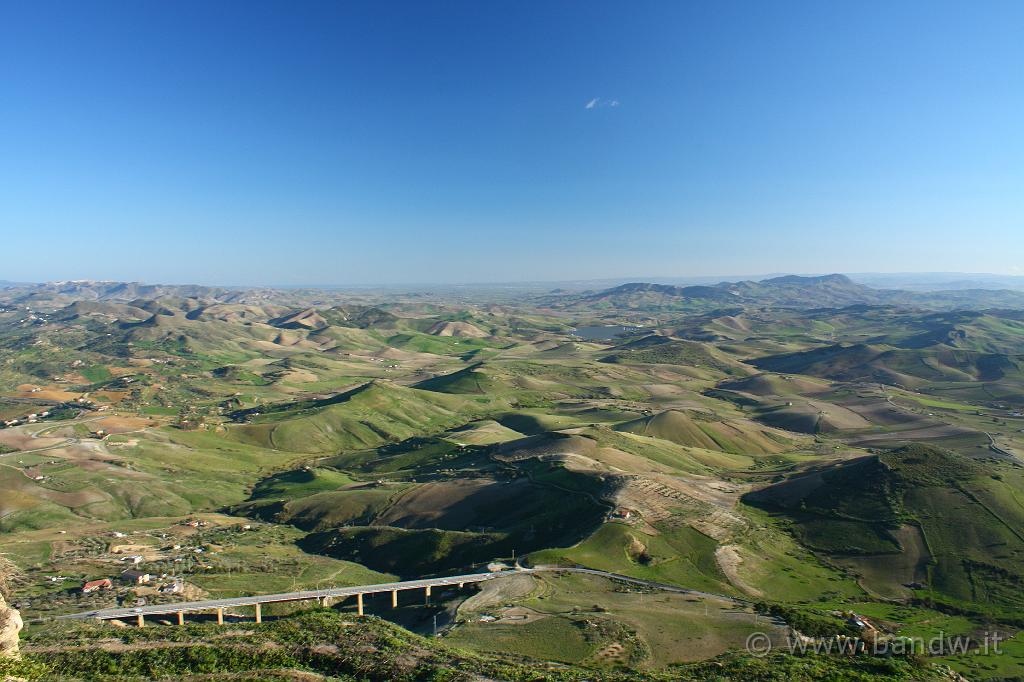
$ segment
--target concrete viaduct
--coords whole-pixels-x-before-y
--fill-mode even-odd
[[[216,614],[218,624],[224,624],[224,609],[254,605],[256,623],[262,622],[262,604],[316,600],[324,604],[328,600],[355,596],[358,616],[364,615],[363,595],[391,592],[391,607],[398,607],[398,592],[406,590],[424,590],[425,597],[430,598],[432,588],[455,585],[460,588],[469,583],[478,583],[502,577],[517,572],[512,570],[480,573],[379,584],[284,593],[199,601],[162,604],[138,607],[103,609],[58,617],[62,619],[85,619],[92,618],[104,620],[134,619],[140,627],[145,625],[145,616],[176,615],[178,625],[184,624],[185,613],[212,612]]]

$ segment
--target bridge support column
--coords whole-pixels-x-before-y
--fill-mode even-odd
[[[183,611],[179,611],[178,613],[177,611],[177,622],[179,626],[184,624],[184,613]]]
[[[257,603],[255,606],[255,619],[256,623],[262,623],[262,619],[261,604]]]
[[[392,590],[391,596],[392,608],[398,608],[398,590]]]
[[[357,596],[357,612],[358,616],[364,616],[364,611],[363,594],[359,593]]]
[[[140,614],[137,615],[137,621],[138,627],[144,627],[145,625],[144,615],[140,613]]]
[[[429,598],[431,596],[432,588],[429,584],[425,588],[425,596]]]
[[[458,584],[458,588],[461,589],[464,587],[464,583],[463,582],[459,582]]]
[[[217,625],[224,625],[224,617],[223,608],[216,608]]]

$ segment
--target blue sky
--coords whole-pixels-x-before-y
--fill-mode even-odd
[[[464,282],[791,272],[960,271],[1024,274],[1024,2],[1018,2],[434,2],[34,2],[0,2],[0,279],[35,280],[84,278],[225,284]]]

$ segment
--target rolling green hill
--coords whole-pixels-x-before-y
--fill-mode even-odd
[[[574,476],[557,469],[537,478],[542,482],[482,480],[468,486],[453,482],[428,483],[397,494],[392,487],[386,502],[380,497],[373,498],[380,507],[363,506],[360,510],[362,515],[341,519],[335,510],[337,505],[365,504],[358,490],[337,494],[326,503],[327,516],[319,515],[316,528],[334,524],[334,529],[313,532],[299,543],[304,550],[336,558],[357,561],[371,568],[410,577],[456,570],[517,552],[524,553],[537,548],[575,542],[597,527],[606,509],[583,494],[568,494],[561,488],[552,487],[548,481]],[[323,503],[326,492],[301,500],[300,505],[305,509]],[[295,515],[280,520],[303,526],[302,516]]]
[[[239,419],[249,419],[250,423],[230,427],[228,437],[238,441],[292,452],[327,453],[374,447],[386,442],[402,440],[418,434],[440,431],[464,423],[465,415],[477,412],[481,406],[456,396],[400,386],[386,382],[371,382],[361,387],[329,399],[279,405],[269,409],[256,408],[238,414]]]
[[[436,377],[416,384],[416,388],[432,391],[455,394],[487,394],[493,392],[497,387],[493,378],[487,373],[480,370],[482,364],[478,363],[452,373]]]
[[[830,387],[829,383],[812,379],[813,378],[773,374],[760,374],[746,378],[723,382],[717,386],[722,389],[741,392],[759,396],[774,396],[808,395],[827,391]]]
[[[682,445],[738,454],[761,454],[776,453],[794,449],[796,441],[782,432],[768,429],[751,421],[739,420],[724,420],[699,412],[691,411],[685,412],[672,410],[616,425],[617,430],[664,439]]]
[[[670,670],[643,672],[575,664],[547,665],[544,659],[497,653],[478,653],[459,647],[457,642],[419,635],[375,617],[361,619],[326,609],[315,609],[269,621],[255,628],[248,622],[225,624],[197,623],[175,630],[158,627],[114,630],[101,624],[71,623],[26,633],[23,661],[0,659],[0,674],[33,681],[71,678],[97,680],[172,679],[190,682],[333,680],[365,680],[369,682],[408,682],[475,679],[556,682],[587,679],[597,682],[689,682],[785,679],[799,682],[826,679],[842,682],[869,679],[885,682],[937,682],[948,678],[937,668],[913,660],[839,656],[803,657],[775,654],[766,658],[731,653],[707,662],[674,665]],[[572,641],[586,642],[580,627],[567,626],[560,640],[547,633],[548,645],[543,651],[556,651]],[[593,628],[594,646],[614,642],[615,630]]]
[[[613,353],[602,358],[602,362],[616,363],[666,364],[690,366],[731,375],[745,376],[751,371],[741,363],[718,351],[709,345],[698,342],[670,338],[662,336],[650,336],[618,347]]]
[[[154,575],[181,575],[196,598],[385,580],[471,570],[496,559],[577,564],[767,603],[764,610],[804,623],[853,610],[876,619],[887,633],[1010,631],[1020,625],[1024,588],[1024,367],[1020,342],[1024,316],[1017,311],[937,308],[826,276],[695,288],[631,285],[612,294],[453,292],[238,291],[79,283],[23,291],[0,303],[0,410],[11,425],[0,429],[0,548],[19,568],[15,589],[34,634],[38,618],[146,599],[171,600],[179,596],[120,584],[103,593],[80,594],[80,581],[119,574],[126,552],[145,554],[141,568]],[[574,668],[532,664],[521,679],[630,679],[640,667],[678,680],[687,667],[657,668],[742,646],[742,639],[717,637],[759,624],[743,606],[708,617],[694,595],[662,596],[602,578],[600,588],[563,579],[527,595],[462,593],[436,608],[460,615],[458,599],[492,599],[461,632],[479,640],[473,650],[543,657]],[[108,643],[97,652],[36,650],[37,659],[65,673],[75,665],[153,665],[170,677],[225,672],[200,650],[180,662],[161,639],[162,654]],[[294,649],[277,640],[266,651],[288,651],[284,680],[343,669],[322,640]],[[973,678],[1024,675],[1024,634],[1006,658],[944,658]],[[831,665],[785,656],[757,668],[755,679],[785,679],[791,665],[829,674]],[[257,661],[236,679],[266,679],[262,647],[220,649],[216,661]],[[587,326],[636,331],[629,336],[588,342],[573,333]],[[841,662],[847,666],[901,666],[904,661],[869,657]],[[108,639],[158,638],[144,630],[106,629]],[[254,639],[276,626],[271,612],[263,626],[245,625]],[[724,658],[701,673],[742,670]]]
[[[922,386],[927,382],[985,382],[1006,380],[1018,383],[1024,381],[1024,355],[1014,356],[959,349],[941,344],[912,350],[865,344],[840,345],[763,358],[752,362],[758,368],[775,372],[806,374],[834,380],[849,381],[872,381],[914,387]]]
[[[865,587],[882,595],[897,596],[910,591],[921,599],[1014,622],[1019,622],[1024,596],[1024,508],[1009,494],[1017,482],[1007,483],[1003,474],[990,474],[980,464],[949,452],[922,445],[915,445],[812,471],[746,495],[744,503],[782,516],[802,543],[861,574]],[[1005,476],[1019,477],[1015,469],[1009,469]]]

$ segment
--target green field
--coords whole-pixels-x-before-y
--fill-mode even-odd
[[[620,523],[607,523],[582,543],[571,548],[547,550],[529,555],[530,562],[539,565],[580,565],[639,578],[710,591],[729,592],[733,590],[714,562],[715,541],[688,527],[664,531],[652,536],[632,529]]]

